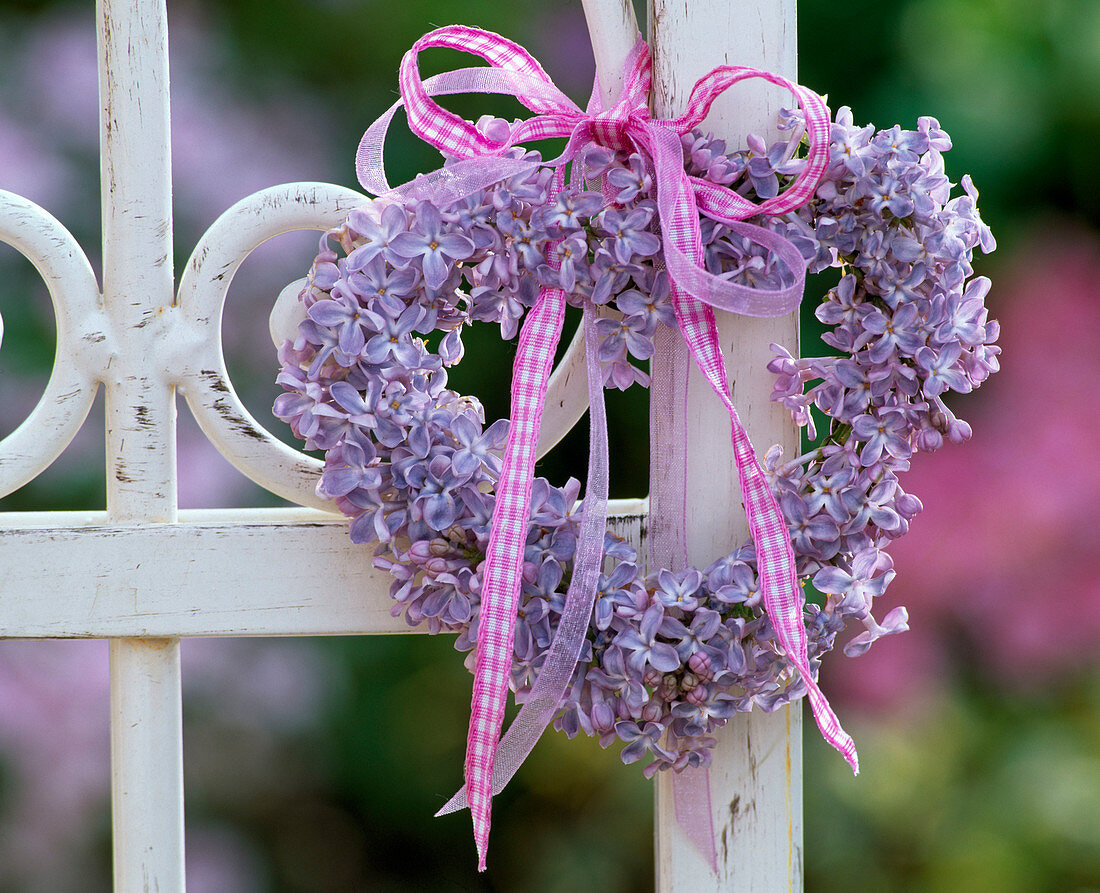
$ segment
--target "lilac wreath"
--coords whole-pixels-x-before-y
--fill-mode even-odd
[[[605,183],[608,196],[576,186],[549,200],[553,170],[540,166],[448,206],[376,202],[351,212],[343,226],[326,233],[300,299],[308,312],[295,340],[283,343],[275,412],[309,448],[326,451],[318,492],[351,518],[352,541],[377,544],[373,564],[392,573],[393,613],[432,632],[452,631],[471,671],[478,630],[480,580],[508,421],[486,425],[480,402],[447,388],[447,369],[463,357],[462,328],[473,321],[495,321],[508,340],[543,286],[561,286],[578,307],[588,300],[619,312],[597,321],[604,384],[622,389],[649,381],[636,363],[651,358],[656,327],[675,324],[656,226],[651,172],[642,156],[593,147],[581,162],[586,183]],[[822,594],[821,604],[808,600],[804,612],[812,670],[852,620],[864,626],[843,651],[861,655],[880,637],[907,630],[907,611],[897,606],[878,622],[870,609],[895,575],[884,547],[905,532],[922,505],[898,484],[913,452],[967,439],[972,431],[944,403],[948,391],[967,393],[998,368],[997,323],[986,318],[987,278],[973,277],[972,252],[996,247],[976,207],[977,193],[967,176],[955,198],[941,158],[951,143],[934,118],[920,118],[917,131],[855,127],[845,107],[832,122],[829,168],[812,201],[794,213],[750,221],[783,234],[801,250],[810,273],[838,267],[842,276],[815,311],[828,330],[821,339],[840,355],[800,359],[774,344],[775,399],[789,408],[813,447],[787,462],[773,446],[764,463],[788,524],[800,577]],[[624,763],[651,756],[644,772],[709,764],[716,728],[755,705],[768,712],[805,694],[805,686],[778,646],[760,597],[752,542],[700,569],[642,574],[633,547],[609,533],[588,639],[554,726],[572,737],[581,729],[605,746],[620,739]],[[557,487],[536,478],[510,684],[521,702],[540,670],[562,611],[577,539],[579,482]],[[693,132],[682,139],[686,171],[760,200],[773,197],[802,170],[803,122],[798,112],[783,112],[779,125],[789,138],[727,154],[724,142]],[[704,216],[701,222],[708,271],[749,286],[780,287],[784,269],[764,250]],[[478,126],[491,135],[505,123],[486,118]],[[826,421],[819,437],[813,415]]]

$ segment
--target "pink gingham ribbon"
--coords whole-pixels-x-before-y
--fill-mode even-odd
[[[627,60],[621,99],[611,109],[602,110],[595,95],[586,112],[561,93],[527,50],[498,34],[458,25],[436,29],[418,40],[403,58],[400,69],[401,99],[365,133],[356,159],[361,184],[374,194],[431,199],[442,206],[538,164],[558,167],[557,188],[564,182],[562,170],[588,144],[641,151],[653,166],[664,254],[678,326],[696,363],[728,411],[743,503],[757,554],[763,604],[785,655],[800,673],[820,732],[858,772],[854,742],[843,730],[810,671],[802,612],[804,607],[787,526],[733,404],[712,308],[753,316],[781,316],[798,308],[804,286],[805,264],[797,249],[780,235],[743,222],[748,216],[788,214],[811,199],[828,163],[829,114],[820,96],[777,75],[741,66],[719,66],[695,83],[685,113],[671,120],[655,120],[647,109],[652,76],[648,47],[640,38]],[[562,324],[566,296],[558,289],[544,289],[523,325],[513,372],[511,428],[503,459],[483,577],[473,693],[465,770],[466,788],[451,804],[470,805],[481,871],[485,866],[497,752],[507,696],[537,443],[547,383]],[[804,169],[783,193],[758,205],[724,187],[685,174],[680,136],[702,123],[716,97],[737,82],[758,77],[787,89],[796,97],[805,114],[809,148]],[[793,282],[773,290],[749,288],[706,272],[699,220],[700,211],[769,250],[789,269]],[[391,118],[404,105],[412,131],[453,160],[447,167],[392,190],[386,180],[381,152]],[[512,124],[506,140],[493,139],[462,118],[440,107],[431,96],[459,92],[503,93],[515,96],[535,115]],[[481,56],[491,67],[464,68],[421,81],[417,59],[420,50],[441,46]],[[559,158],[538,163],[516,157],[513,147],[552,136],[569,138]]]

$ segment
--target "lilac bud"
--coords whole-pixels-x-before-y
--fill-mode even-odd
[[[425,540],[419,540],[412,543],[406,554],[413,563],[422,566],[434,556],[431,547],[431,541]]]
[[[900,493],[896,502],[895,507],[903,519],[910,520],[923,510],[923,506],[919,498],[912,494],[904,493]]]
[[[488,115],[483,115],[478,120],[475,126],[490,139],[500,143],[505,143],[510,139],[511,128],[508,122],[504,119]]]
[[[712,662],[709,656],[704,651],[699,651],[690,656],[688,663],[688,668],[704,682],[709,682],[713,679]]]
[[[948,437],[952,442],[957,444],[965,442],[972,437],[972,429],[970,425],[963,420],[955,418],[949,426],[947,431]]]
[[[697,686],[687,693],[686,700],[695,706],[703,706],[710,696],[709,686]]]
[[[605,701],[599,701],[593,705],[591,712],[591,720],[593,728],[602,735],[612,730],[617,718],[614,710]]]
[[[445,573],[450,569],[450,561],[446,558],[439,556],[434,556],[424,564],[425,570],[434,575]]]
[[[461,337],[461,332],[460,328],[455,328],[442,339],[439,346],[439,352],[444,365],[449,366],[457,364],[462,358],[464,354],[464,347]]]
[[[924,452],[933,452],[941,448],[943,444],[943,437],[941,433],[932,426],[922,428],[917,437],[917,448]]]

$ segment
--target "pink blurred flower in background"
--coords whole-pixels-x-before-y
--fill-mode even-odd
[[[880,644],[857,661],[833,661],[826,669],[834,689],[871,710],[908,705],[913,697],[932,697],[963,662],[975,662],[979,673],[999,685],[1035,687],[1095,663],[1100,656],[1100,579],[1095,572],[1100,550],[1100,528],[1089,520],[1100,498],[1100,464],[1096,460],[1100,424],[1100,236],[1086,229],[1064,225],[1036,227],[1026,250],[994,276],[995,315],[1001,320],[1002,370],[960,408],[975,430],[972,442],[931,455],[917,454],[903,484],[926,505],[907,534],[891,549],[897,574],[886,598],[909,607],[911,632]]]
[[[0,763],[4,769],[0,801],[0,888],[41,891],[76,889],[77,880],[93,863],[96,846],[106,834],[109,791],[109,669],[107,641],[12,641],[0,643]],[[334,675],[319,651],[302,641],[188,639],[181,647],[189,730],[206,727],[204,738],[217,741],[219,754],[247,751],[250,771],[233,768],[234,786],[245,799],[263,789],[256,778],[279,778],[279,738],[317,726],[325,699],[326,683]],[[198,823],[188,829],[189,890],[217,893],[252,893],[256,873],[244,869],[257,861],[247,842],[228,829]],[[225,788],[225,768],[214,759],[190,759],[186,783],[190,791]]]
[[[107,787],[108,740],[106,684],[107,642],[76,642],[5,642],[0,645],[0,755],[4,768],[4,797],[0,809],[0,885],[16,882],[42,884],[33,888],[46,890],[80,866],[77,858],[59,867],[56,853],[81,853],[102,817]]]

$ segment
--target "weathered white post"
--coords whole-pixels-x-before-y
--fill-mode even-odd
[[[112,524],[169,524],[177,521],[175,425],[175,395],[160,364],[168,346],[156,322],[172,305],[174,296],[167,12],[165,4],[130,0],[97,0],[100,101],[104,303],[113,328],[127,348],[111,355],[104,382],[106,403],[107,519]],[[116,890],[184,891],[182,732],[179,638],[115,638],[110,641],[113,847]],[[145,592],[133,592],[135,614]]]
[[[733,719],[720,735],[711,770],[711,794],[719,867],[717,879],[677,825],[672,795],[673,779],[665,772],[656,779],[656,829],[657,891],[701,893],[711,890],[770,893],[802,887],[801,704],[768,715],[757,711]],[[754,66],[794,80],[796,76],[795,0],[649,0],[649,37],[654,63],[654,112],[665,118],[682,112],[694,81],[718,64]],[[747,538],[725,411],[698,370],[691,363],[686,417],[671,417],[672,430],[654,433],[658,441],[650,445],[654,462],[662,461],[661,436],[679,436],[686,427],[690,449],[687,474],[687,559],[702,568]],[[766,368],[770,342],[797,345],[797,314],[777,319],[755,319],[718,313],[718,326],[735,403],[759,455],[772,443],[782,443],[787,455],[797,455],[798,434],[785,410],[769,400],[772,383]],[[717,100],[705,125],[738,149],[749,132],[773,136],[777,111],[795,101],[780,88],[754,81],[733,88]],[[666,352],[654,358],[653,378],[669,373],[670,359]]]

